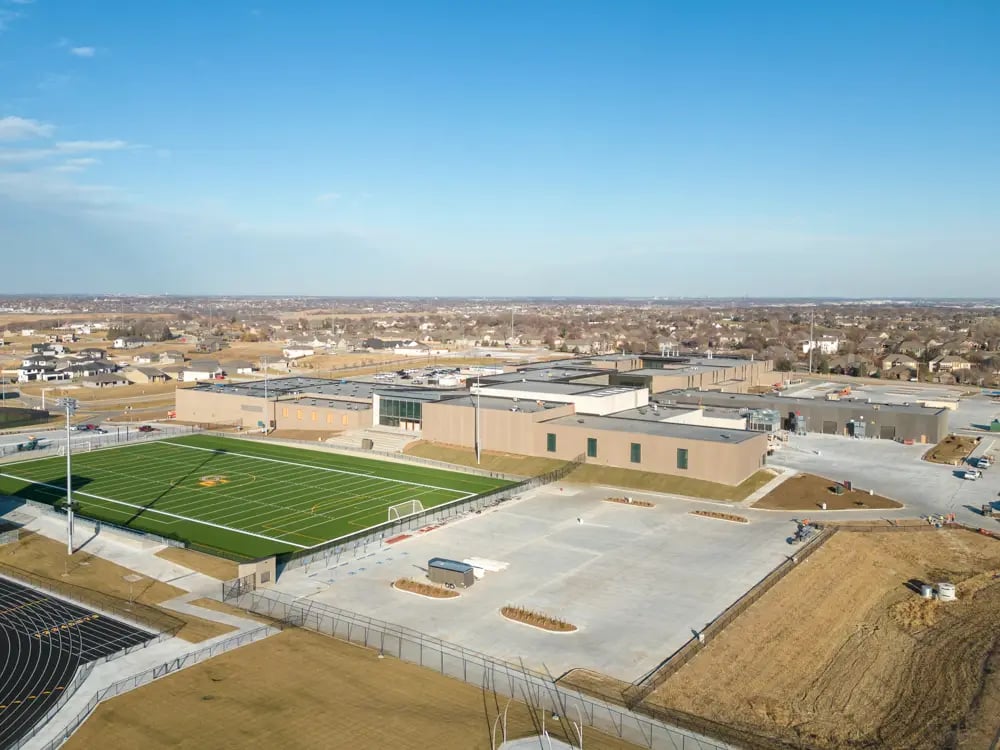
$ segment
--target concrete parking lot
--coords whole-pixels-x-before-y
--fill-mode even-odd
[[[567,486],[561,491],[553,485],[512,504],[417,536],[339,567],[291,571],[282,575],[280,588],[413,628],[507,660],[523,658],[527,667],[547,668],[557,675],[575,667],[588,667],[631,682],[652,669],[784,559],[790,548],[785,540],[794,528],[786,514],[747,513],[755,518],[747,525],[689,515],[691,509],[716,507],[706,503],[635,494],[658,503],[653,510],[604,502],[621,490]],[[460,560],[477,557],[508,564],[504,571],[489,572],[456,600],[432,600],[390,588],[391,582],[400,577],[422,578],[428,559],[437,556]],[[504,619],[497,611],[507,603],[523,606],[566,619],[580,628],[575,634],[552,634]]]

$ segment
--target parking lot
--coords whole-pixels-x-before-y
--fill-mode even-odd
[[[690,515],[692,509],[718,508],[712,504],[636,494],[658,504],[652,510],[603,501],[621,490],[550,486],[511,504],[417,536],[338,567],[315,567],[286,572],[281,578],[282,589],[413,628],[507,660],[523,658],[527,667],[547,668],[557,675],[575,667],[587,667],[630,681],[653,668],[784,559],[790,548],[786,540],[793,527],[786,515],[751,511],[752,523],[742,524]],[[455,600],[433,600],[393,589],[390,584],[400,577],[423,578],[428,559],[436,556],[460,560],[480,558],[507,565],[505,570],[489,572]],[[575,634],[553,634],[504,619],[497,610],[511,603],[565,619],[580,628]]]

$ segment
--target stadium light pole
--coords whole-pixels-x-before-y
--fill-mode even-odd
[[[56,404],[65,409],[66,417],[66,494],[67,516],[67,551],[68,555],[73,555],[73,510],[72,499],[71,436],[71,418],[77,409],[78,401],[72,398],[60,398]]]
[[[481,438],[480,440],[481,430],[480,426],[481,420],[481,394],[480,377],[477,373],[476,390],[475,423],[475,449],[477,465],[479,465],[481,460]]]

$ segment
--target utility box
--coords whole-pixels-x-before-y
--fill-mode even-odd
[[[374,444],[373,439],[369,438],[362,438],[361,443],[361,448],[367,450],[371,450],[374,448]]]
[[[452,586],[467,588],[473,585],[475,579],[473,566],[463,562],[441,558],[433,558],[428,561],[428,577],[431,582]]]

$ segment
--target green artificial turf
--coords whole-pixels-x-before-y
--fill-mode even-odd
[[[73,456],[73,490],[75,504],[82,515],[228,552],[254,557],[305,549],[387,522],[388,507],[417,499],[425,509],[506,486],[509,482],[492,478],[359,457],[306,450],[253,441],[195,435],[132,446],[79,453]],[[55,457],[0,466],[0,493],[53,504],[65,503],[65,458]]]

